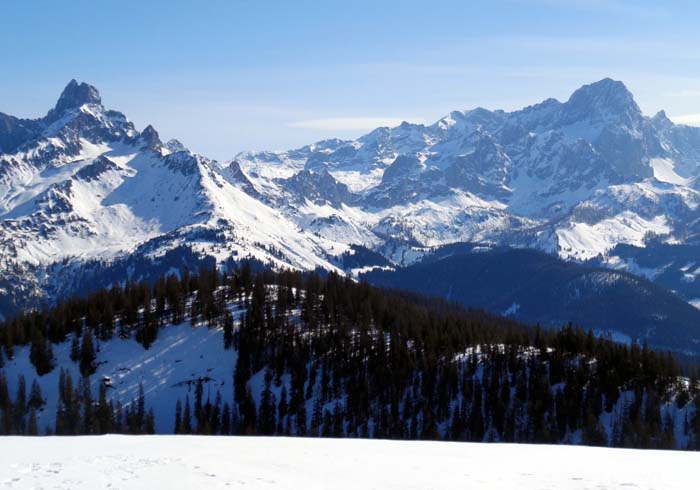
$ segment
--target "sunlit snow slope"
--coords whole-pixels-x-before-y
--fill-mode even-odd
[[[99,437],[6,438],[0,446],[0,484],[7,489],[53,488],[70,490],[113,488],[126,490],[147,488],[194,489],[244,488],[249,489],[334,489],[451,490],[455,489],[510,490],[656,489],[681,490],[696,488],[695,468],[700,460],[698,453],[577,447],[431,442],[413,442],[320,439],[164,436],[110,436]]]

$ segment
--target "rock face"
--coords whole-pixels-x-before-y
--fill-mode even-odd
[[[101,96],[95,87],[85,83],[79,83],[73,78],[65,88],[60,96],[54,109],[51,110],[47,116],[48,119],[55,119],[72,109],[76,109],[87,104],[101,105]]]
[[[20,297],[31,303],[56,294],[69,294],[73,278],[98,263],[153,263],[161,255],[184,246],[222,261],[250,256],[279,266],[336,269],[355,244],[379,253],[395,264],[410,264],[429,248],[455,242],[486,242],[537,248],[565,258],[633,269],[633,259],[616,255],[619,245],[643,247],[651,237],[664,243],[699,244],[700,129],[673,124],[663,112],[651,117],[643,115],[627,88],[619,81],[605,79],[578,89],[565,103],[550,99],[515,112],[493,111],[481,108],[453,112],[431,125],[403,124],[393,128],[379,128],[353,141],[330,139],[285,152],[244,152],[224,165],[192,153],[176,140],[163,144],[152,126],[139,132],[123,114],[104,108],[98,91],[88,84],[71,81],[46,117],[29,121],[0,113],[0,315],[21,306]],[[147,272],[132,266],[131,274],[136,277]]]

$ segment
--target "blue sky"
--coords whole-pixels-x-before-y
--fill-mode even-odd
[[[700,3],[688,0],[668,1],[583,0],[401,1],[177,1],[61,2],[48,1],[3,2],[0,23],[3,46],[0,63],[0,111],[23,117],[43,116],[70,78],[88,82],[100,89],[106,106],[123,111],[140,129],[151,122],[165,139],[176,137],[195,151],[223,160],[244,149],[286,149],[329,137],[353,137],[378,124],[404,119],[430,123],[452,110],[476,107],[516,109],[552,96],[564,101],[576,87],[608,76],[625,81],[645,113],[652,114],[663,108],[669,115],[700,124],[700,29]]]

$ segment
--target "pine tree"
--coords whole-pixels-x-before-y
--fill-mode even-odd
[[[137,402],[137,406],[135,415],[136,419],[136,425],[140,431],[143,431],[146,422],[145,417],[145,396],[144,392],[143,383],[140,381]]]
[[[197,424],[197,432],[201,434],[200,430],[203,424],[202,410],[203,394],[203,381],[201,378],[197,380],[195,388],[194,416],[195,420]]]
[[[36,379],[32,383],[30,390],[30,393],[28,403],[30,407],[36,410],[42,407],[45,402],[42,395],[41,388],[39,384]]]
[[[93,344],[92,334],[89,329],[85,329],[82,340],[82,343],[80,353],[80,371],[83,376],[89,376],[93,374],[95,370],[95,364],[96,356]]]
[[[287,434],[287,427],[283,426],[287,417],[288,410],[287,391],[285,386],[283,386],[280,395],[280,400],[277,409],[278,414],[277,415],[278,424],[277,425],[277,434]]]
[[[97,409],[96,410],[96,433],[103,434],[111,432],[113,429],[112,410],[107,399],[106,391],[107,389],[104,383],[100,383],[99,389]]]
[[[17,392],[14,400],[13,409],[13,434],[23,434],[25,430],[24,421],[27,409],[26,394],[26,382],[24,376],[20,374],[18,378]]]
[[[118,400],[116,406],[114,413],[114,423],[113,421],[114,428],[115,433],[121,433],[125,432],[125,428],[123,408],[122,402]]]
[[[234,402],[239,405],[239,409],[242,411],[240,408],[244,402],[246,395],[247,382],[251,374],[251,369],[249,355],[250,353],[248,347],[247,339],[245,337],[240,340],[237,360],[234,375]]]
[[[79,338],[77,334],[73,334],[72,336],[70,352],[70,358],[73,362],[78,363],[81,357],[80,354],[80,345]]]
[[[153,409],[154,408],[150,408],[146,416],[145,423],[144,432],[147,434],[154,434],[155,432],[155,415]]]
[[[85,434],[94,434],[95,422],[94,409],[90,384],[89,377],[83,377],[80,382],[80,386],[79,390],[82,395],[82,402],[83,406],[82,415],[82,429],[80,429],[80,433]]]
[[[264,435],[270,435],[274,434],[276,427],[276,403],[275,396],[271,390],[271,386],[272,372],[268,369],[265,373],[265,384],[261,395],[259,411],[257,422],[258,422],[258,433]]]
[[[30,353],[30,361],[35,367],[37,372],[40,376],[48,373],[53,369],[52,354],[47,349],[46,339],[45,338],[40,330],[35,328],[33,329]]]
[[[223,327],[224,337],[224,349],[230,349],[232,345],[233,341],[233,336],[234,322],[233,317],[230,311],[226,309],[224,317]]]
[[[250,388],[247,388],[241,411],[242,419],[242,428],[241,432],[246,435],[251,435],[255,434],[257,423],[256,424],[257,414],[256,405],[251,392]]]
[[[223,435],[229,435],[231,432],[231,411],[228,402],[225,402],[223,406],[221,418],[221,422],[220,433]]]
[[[36,436],[39,434],[36,415],[36,411],[33,407],[30,411],[28,424],[27,429],[27,434],[31,436]]]
[[[174,434],[180,434],[182,431],[182,404],[179,398],[176,403],[175,412]]]
[[[182,433],[187,434],[191,434],[192,432],[191,418],[190,403],[189,398],[186,394],[182,423]]]
[[[314,401],[312,416],[310,425],[309,430],[309,435],[312,437],[316,437],[320,436],[320,427],[322,423],[322,418],[323,414],[322,409],[322,403],[320,397],[316,397]]]

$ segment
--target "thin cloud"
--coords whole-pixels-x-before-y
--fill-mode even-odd
[[[679,91],[673,92],[668,92],[664,94],[663,95],[667,97],[685,97],[689,98],[700,97],[700,90],[683,90]]]
[[[394,127],[399,125],[404,121],[417,124],[423,124],[424,120],[420,118],[375,117],[341,117],[339,118],[333,118],[313,119],[294,122],[288,124],[287,126],[293,128],[323,130],[332,130],[336,131],[353,130],[370,130],[379,127]]]
[[[626,16],[634,16],[650,18],[657,18],[661,16],[666,16],[670,13],[666,6],[658,5],[651,6],[647,5],[640,5],[640,2],[632,0],[535,0],[535,3],[554,7],[594,12],[604,12],[615,15]],[[519,3],[531,3],[532,0],[519,0]]]
[[[673,116],[669,118],[675,123],[692,126],[700,126],[700,114],[689,114],[687,115]]]

